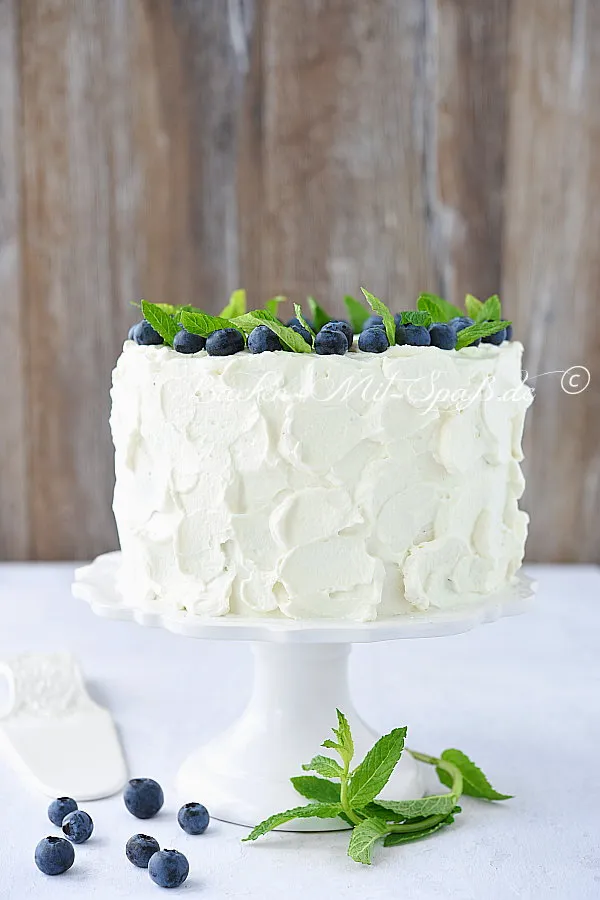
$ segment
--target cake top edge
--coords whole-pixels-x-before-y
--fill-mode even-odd
[[[388,354],[397,347],[429,348],[457,353],[485,344],[497,347],[512,339],[512,321],[503,318],[499,296],[494,294],[484,302],[467,293],[463,310],[434,294],[420,294],[415,309],[393,313],[385,303],[365,289],[361,288],[368,307],[349,295],[344,298],[349,319],[332,319],[312,297],[308,298],[310,319],[299,304],[294,304],[295,316],[285,322],[277,316],[279,303],[287,298],[275,297],[261,309],[247,310],[245,290],[234,291],[227,305],[217,317],[191,305],[179,306],[141,301],[142,320],[131,328],[127,337],[136,344],[151,347],[167,346],[177,353],[189,355],[228,356],[243,352],[253,354],[283,350],[297,354],[307,354],[343,356],[350,351],[362,354]]]

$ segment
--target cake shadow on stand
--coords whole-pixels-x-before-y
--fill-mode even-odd
[[[73,592],[77,598],[87,601],[97,615],[163,628],[182,635],[204,639],[251,641],[255,664],[253,693],[243,714],[227,730],[193,752],[183,764],[176,779],[182,798],[201,797],[216,819],[251,827],[275,812],[301,805],[302,800],[289,781],[317,751],[333,725],[336,707],[342,710],[349,720],[359,760],[380,736],[363,721],[352,704],[348,683],[348,662],[351,644],[387,640],[447,636],[464,632],[504,616],[525,612],[535,591],[535,583],[521,573],[512,585],[481,602],[447,612],[419,613],[362,623],[274,618],[221,617],[204,619],[177,612],[168,613],[127,606],[115,587],[120,554],[111,552],[76,571]],[[383,794],[399,801],[423,796],[418,765],[408,753],[403,754]],[[342,820],[309,819],[288,823],[281,830],[300,831],[323,831],[349,828]]]

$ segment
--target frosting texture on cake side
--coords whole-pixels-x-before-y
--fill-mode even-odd
[[[273,352],[217,357],[178,354],[169,347],[139,346],[128,340],[113,375],[111,427],[116,451],[115,514],[123,555],[118,587],[127,603],[148,608],[177,609],[201,616],[242,615],[283,615],[295,618],[325,617],[360,621],[477,601],[510,583],[522,560],[529,518],[517,505],[523,490],[521,436],[531,393],[521,382],[522,346],[516,342],[446,351],[431,347],[395,346],[380,354],[349,353],[342,357]]]

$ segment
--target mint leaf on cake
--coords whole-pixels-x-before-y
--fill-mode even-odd
[[[382,317],[383,323],[390,346],[396,345],[396,323],[393,315],[387,306],[383,302],[368,291],[364,287],[360,287],[362,292],[374,313],[378,314]]]
[[[229,320],[237,316],[245,315],[247,309],[246,300],[246,291],[243,289],[239,289],[232,292],[228,303],[220,313],[220,317]]]
[[[142,299],[141,307],[144,318],[169,346],[172,346],[173,340],[179,329],[178,325],[170,312],[166,311],[161,304],[152,304]]]
[[[436,295],[428,293],[421,293],[417,301],[417,309],[428,312],[431,315],[432,321],[446,323],[455,317],[462,315],[462,311],[457,307],[440,297]]]

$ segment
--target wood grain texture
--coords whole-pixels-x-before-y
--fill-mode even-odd
[[[397,307],[411,305],[420,290],[433,290],[459,302],[467,290],[483,296],[499,289],[528,351],[527,364],[532,375],[581,363],[597,374],[600,357],[599,257],[600,231],[600,6],[587,0],[385,0],[222,0],[0,0],[0,353],[0,557],[85,558],[117,544],[111,511],[112,457],[108,422],[110,371],[136,312],[129,303],[140,298],[193,303],[218,312],[232,289],[245,284],[255,305],[278,292],[300,301],[311,292],[332,312],[343,313],[342,296],[364,284]],[[533,514],[529,555],[538,560],[600,560],[600,412],[597,388],[572,397],[560,390],[560,375],[540,376],[528,436],[528,507]]]

